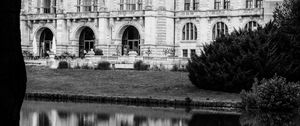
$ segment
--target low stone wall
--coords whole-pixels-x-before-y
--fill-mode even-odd
[[[183,100],[169,99],[144,98],[138,97],[124,97],[106,96],[84,95],[74,95],[66,94],[44,93],[26,93],[25,98],[27,100],[43,100],[48,101],[69,102],[77,102],[98,103],[111,103],[115,104],[136,105],[140,106],[157,107],[165,107],[184,108],[188,108],[195,109],[203,107],[207,107],[224,108],[238,109],[242,107],[240,103],[229,102],[217,101],[193,101],[193,99],[187,98]]]

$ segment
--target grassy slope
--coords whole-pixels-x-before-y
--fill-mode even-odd
[[[135,71],[123,70],[115,71],[111,70],[107,71],[95,70],[86,70],[78,69],[74,70],[70,69],[60,70],[55,70],[42,67],[35,67],[27,66],[27,75],[28,81],[27,88],[27,92],[45,92],[56,93],[79,94],[110,96],[143,97],[147,97],[169,99],[182,99],[189,97],[195,100],[220,101],[231,101],[235,102],[241,100],[237,94],[210,91],[198,89],[192,85],[188,78],[188,73],[178,72],[172,72],[164,71],[166,72],[146,71]]]

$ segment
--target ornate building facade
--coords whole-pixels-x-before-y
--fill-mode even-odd
[[[92,49],[102,49],[104,55],[110,56],[115,55],[120,56],[127,55],[129,51],[135,51],[140,56],[165,56],[169,52],[174,52],[177,57],[189,57],[194,54],[199,54],[203,45],[212,41],[218,36],[232,32],[235,29],[243,28],[254,29],[265,24],[272,19],[272,12],[277,2],[281,2],[283,0],[22,0],[22,11],[20,15],[21,21],[22,48],[33,53],[36,56],[45,56],[45,52],[52,51],[57,55],[67,52],[79,56]]]

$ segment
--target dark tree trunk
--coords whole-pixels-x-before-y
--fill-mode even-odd
[[[26,83],[27,79],[26,76],[26,72],[24,63],[21,49],[20,22],[20,8],[21,0],[2,0],[0,6],[1,19],[0,34],[1,38],[0,39],[0,53],[1,57],[0,66],[1,67],[0,72],[0,95],[1,107],[0,105],[1,113],[1,125],[12,126],[18,126],[19,124],[20,110],[23,100],[26,88]]]

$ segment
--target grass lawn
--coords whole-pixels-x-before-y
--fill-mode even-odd
[[[27,83],[27,92],[42,92],[53,93],[76,94],[98,95],[105,96],[115,96],[134,97],[138,97],[170,99],[185,99],[187,96],[194,100],[203,101],[216,101],[237,102],[241,101],[238,94],[210,91],[198,89],[189,82],[188,73],[184,72],[156,71],[145,71],[123,70],[95,70],[73,69],[50,69],[45,67],[27,66],[26,65],[28,82]]]

